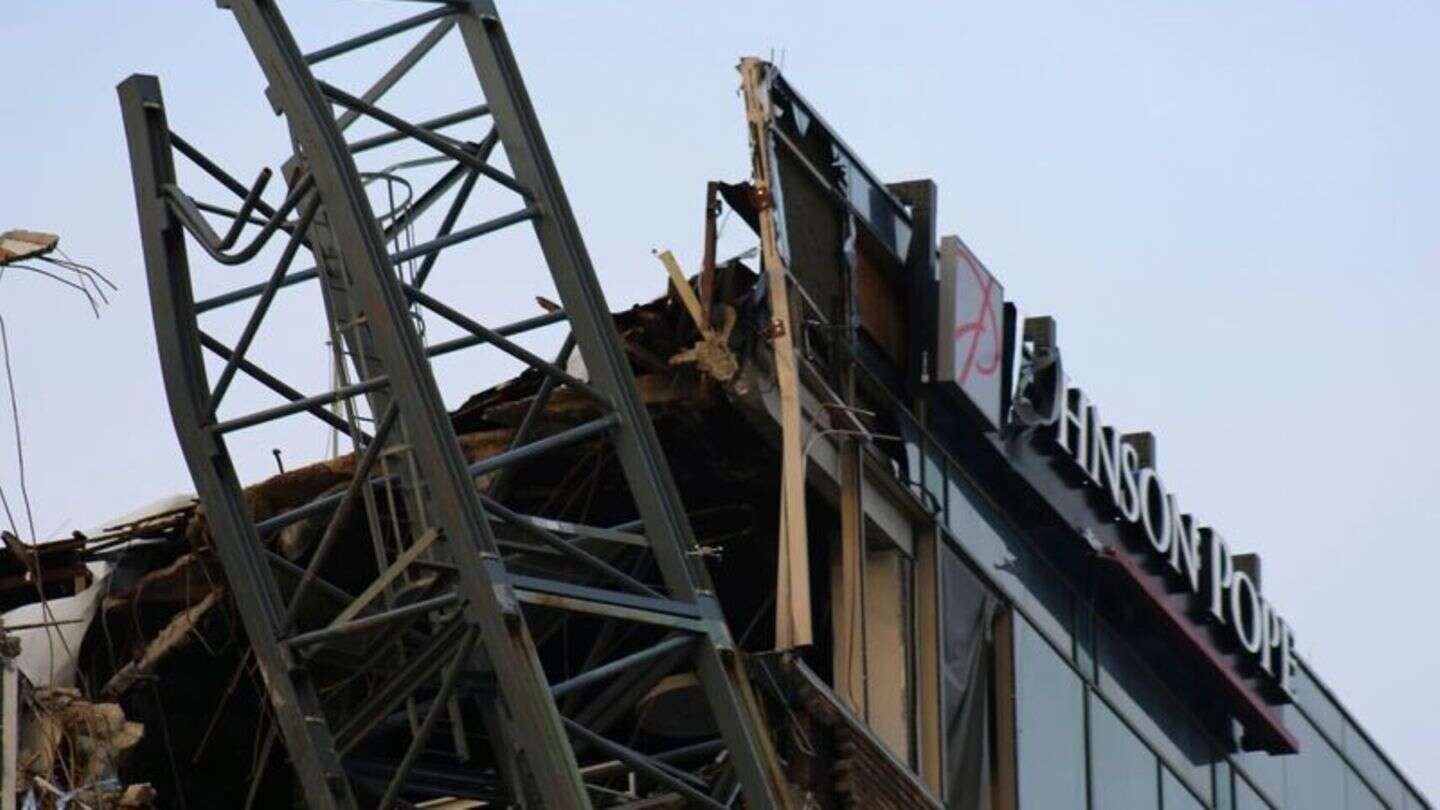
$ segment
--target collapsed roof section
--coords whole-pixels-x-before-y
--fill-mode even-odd
[[[731,788],[756,808],[787,806],[785,781],[708,571],[593,269],[500,20],[487,4],[445,4],[309,51],[302,49],[277,4],[241,0],[227,5],[268,83],[267,97],[282,117],[294,153],[280,157],[288,194],[274,206],[264,201],[269,167],[248,187],[172,129],[157,78],[133,75],[120,89],[164,381],[177,434],[204,510],[203,517],[264,683],[297,783],[313,808],[344,808],[400,800],[442,728],[453,727],[454,756],[487,762],[476,778],[494,792],[559,807],[586,807],[595,799],[579,759],[598,749],[702,806]],[[560,709],[560,699],[670,652],[687,661],[725,752],[718,771],[684,776]],[[286,489],[274,514],[265,517],[240,482],[231,453],[280,420],[308,413],[350,438],[354,460],[310,473],[335,489],[307,502]],[[493,430],[461,437],[445,412],[429,358],[465,351],[506,357],[541,375],[533,400],[500,448]],[[501,324],[445,291],[444,276],[474,267],[472,250],[507,243],[494,235],[519,236],[555,288],[560,307],[539,317]],[[617,473],[604,482],[628,499],[620,525],[555,523],[548,515],[524,512],[518,470],[535,464],[573,464],[573,452],[598,442]],[[305,396],[281,377],[257,340],[275,316],[270,305],[285,286],[317,280],[335,376],[319,395]],[[557,669],[545,642],[572,619],[612,627],[608,634],[664,629],[648,649],[615,661],[588,655],[575,671]],[[413,68],[447,59],[478,79],[459,106],[414,120],[395,112]],[[212,277],[191,261],[191,250],[219,265],[264,267],[266,283],[197,298]],[[362,51],[394,60],[385,42],[419,28],[424,32],[380,77],[358,85],[350,54]],[[590,418],[555,435],[540,432],[548,401],[572,394],[588,400]],[[289,400],[258,411],[229,394],[242,373]],[[553,325],[569,327],[558,358],[547,360],[525,345],[533,331]],[[321,692],[334,649],[350,652],[345,690]],[[365,535],[373,567],[337,557],[353,531]],[[212,310],[233,312],[244,327],[228,341],[213,334]],[[418,718],[396,742],[386,721],[403,704]],[[216,186],[243,198],[238,211],[203,199]],[[291,271],[300,248],[309,248],[317,266]],[[483,118],[490,131],[470,138],[460,128]],[[207,353],[224,362],[213,384],[206,371]],[[296,580],[285,550],[305,555]],[[372,201],[372,182],[398,194]],[[422,169],[435,179],[421,183],[401,174]],[[265,540],[283,534],[288,544],[269,548]],[[591,550],[591,538],[619,547]]]
[[[184,643],[213,617],[248,650],[197,681],[229,685],[194,740],[198,757],[227,724],[257,721],[223,711],[253,662],[270,709],[247,785],[255,802],[299,792],[313,808],[348,808],[445,794],[526,806],[796,807],[810,789],[786,772],[774,711],[795,715],[794,702],[752,675],[746,650],[808,649],[791,663],[865,694],[867,679],[836,665],[830,646],[852,657],[871,654],[853,638],[852,603],[835,608],[842,629],[821,628],[835,556],[808,535],[868,518],[806,481],[795,351],[806,319],[793,320],[769,213],[759,216],[766,291],[742,265],[715,266],[712,247],[695,287],[669,262],[679,296],[611,318],[500,20],[489,4],[446,4],[306,52],[275,3],[235,0],[227,5],[255,55],[295,152],[282,157],[285,198],[267,203],[268,167],[248,187],[171,126],[157,79],[134,75],[120,86],[161,364],[172,416],[201,504],[168,558],[138,579],[209,584],[201,598],[130,624],[130,654],[111,662],[108,614],[105,655],[80,661],[116,696],[132,695],[170,663],[217,648]],[[559,301],[541,316],[490,324],[471,305],[448,301],[440,277],[474,265],[471,250],[501,230],[533,229],[536,267],[545,267]],[[320,394],[307,395],[277,374],[258,340],[283,289],[312,280],[319,289],[335,374]],[[291,417],[313,418],[350,439],[354,452],[243,489],[230,454],[262,428]],[[462,351],[507,355],[527,371],[446,415],[429,359]],[[479,80],[468,105],[416,119],[395,112],[413,68],[454,57]],[[413,30],[420,37],[368,88],[338,64]],[[264,282],[208,295],[206,264],[262,268]],[[766,127],[765,66],[747,59],[741,72],[752,125]],[[287,401],[258,411],[228,393],[245,377]],[[570,329],[553,361],[525,346],[531,333],[556,324]],[[772,177],[761,160],[751,181],[762,199]],[[173,790],[217,790],[216,780],[200,786],[172,773]],[[777,431],[767,395],[779,386],[783,427]],[[238,208],[205,200],[206,189],[239,197]],[[302,247],[316,257],[314,268],[292,269]],[[846,732],[847,746],[880,744]],[[819,760],[811,776],[823,781],[831,766]],[[219,357],[212,383],[206,353]]]
[[[822,626],[817,643],[798,654],[772,654],[778,518],[778,437],[763,398],[775,385],[759,332],[768,315],[756,299],[757,274],[737,261],[714,268],[714,311],[737,325],[725,345],[739,366],[727,384],[685,361],[702,334],[677,294],[616,314],[615,325],[695,528],[703,558],[740,649],[754,656],[752,670],[783,757],[794,766],[792,787],[824,797],[825,807],[930,807],[934,802],[902,758],[833,689],[829,549],[819,548],[813,563]],[[282,750],[263,751],[275,723],[263,710],[263,685],[229,597],[205,508],[182,502],[165,504],[109,530],[8,552],[11,565],[31,556],[95,567],[99,575],[50,593],[49,606],[58,612],[87,599],[98,603],[73,652],[75,677],[56,680],[54,689],[77,685],[100,700],[114,701],[135,730],[109,772],[121,785],[150,784],[193,805],[253,791],[257,802],[282,802],[297,789]],[[666,627],[624,626],[549,606],[542,598],[527,608],[545,668],[562,684],[560,710],[598,736],[581,759],[590,783],[621,795],[635,767],[602,740],[621,739],[653,759],[716,779],[724,768],[716,721],[697,704],[699,685],[681,647],[668,642]],[[550,532],[574,533],[570,544],[650,583],[645,549],[624,527],[633,517],[630,494],[612,451],[593,439],[514,467],[503,497],[510,516],[495,524],[498,542],[516,578],[554,576],[559,569],[596,588],[605,580],[550,545]],[[411,733],[403,702],[379,714],[368,708],[362,683],[412,673],[425,642],[412,623],[381,624],[313,648],[311,664],[327,712],[339,718],[364,715],[373,728],[347,751],[347,767],[361,786],[383,786],[387,764]],[[438,722],[435,740],[413,766],[404,794],[417,800],[451,795],[504,804],[508,792],[476,711],[496,682],[477,673],[455,689],[456,711]],[[505,453],[528,414],[536,436],[555,436],[595,418],[595,403],[562,388],[531,413],[546,377],[532,370],[472,396],[450,415],[467,462],[480,463]],[[317,571],[320,590],[300,621],[305,626],[332,627],[377,574],[362,516],[356,513],[339,531],[340,545]],[[342,492],[357,463],[353,454],[290,469],[244,489],[247,508],[259,523]],[[290,523],[262,538],[289,597],[324,536],[326,517]],[[391,607],[431,604],[454,576],[454,567],[437,562],[393,594]],[[835,492],[817,488],[807,495],[820,532],[836,530]],[[589,662],[619,662],[646,655],[646,665],[622,669],[614,680],[578,676]],[[640,792],[658,800],[649,806],[691,807],[685,796],[640,779]],[[385,502],[378,516],[384,524],[409,522],[403,503]],[[239,740],[262,746],[260,760],[233,757],[229,747]],[[403,660],[376,659],[371,649],[405,650]],[[170,758],[188,750],[192,767],[173,771]],[[21,602],[35,593],[15,590],[5,596]],[[44,673],[26,674],[51,689]]]

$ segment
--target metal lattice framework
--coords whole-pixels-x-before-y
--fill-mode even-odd
[[[288,192],[276,205],[264,202],[269,170],[250,188],[170,129],[157,78],[135,75],[120,86],[162,370],[176,430],[293,768],[311,808],[385,807],[410,794],[412,769],[425,757],[437,726],[480,721],[489,752],[469,759],[469,784],[486,785],[498,804],[577,809],[625,801],[613,787],[616,772],[631,774],[698,807],[785,807],[788,803],[767,732],[712,587],[496,10],[488,0],[445,3],[363,35],[307,52],[298,47],[275,0],[228,0],[228,6],[264,73],[270,102],[285,120],[294,150],[282,168]],[[257,522],[247,504],[229,450],[253,428],[282,419],[314,417],[354,442],[353,472],[343,489]],[[501,326],[486,326],[426,289],[426,283],[462,245],[530,223],[563,309]],[[545,379],[506,451],[468,462],[431,371],[430,358],[461,351],[502,351]],[[543,521],[505,504],[509,470],[577,444],[606,441],[634,497],[634,522],[604,527]],[[557,706],[562,696],[590,696],[612,717],[635,703],[634,672],[688,663],[702,686],[719,735],[682,756],[638,749],[606,735],[594,712],[566,716]],[[330,390],[307,396],[249,355],[278,295],[302,282],[319,285],[338,371]],[[442,39],[460,37],[483,97],[454,112],[414,122],[379,103]],[[445,169],[439,179],[401,208],[376,215],[358,161],[397,147],[424,150]],[[532,631],[538,611],[605,622],[584,665],[561,679],[547,674]],[[422,36],[369,89],[354,95],[317,78],[315,67],[335,57],[374,48],[409,31]],[[186,252],[195,244],[214,262],[265,273],[262,281],[197,301]],[[552,392],[565,386],[594,401],[598,418],[541,436],[537,416]],[[358,595],[335,586],[319,573],[339,547],[348,555],[374,548],[374,578]],[[349,651],[354,670],[343,713],[321,695],[318,662],[335,649]],[[175,152],[237,196],[233,208],[197,201],[178,186]],[[271,551],[267,541],[286,527],[309,520],[325,528],[298,568]],[[283,404],[231,416],[221,409],[227,390],[244,377],[282,397]],[[395,716],[410,717],[374,781],[359,780],[354,757],[381,734],[393,741]],[[525,332],[560,323],[572,330],[555,362],[543,359],[514,341]],[[496,539],[500,523],[557,563],[517,573],[513,562],[527,553]],[[201,326],[201,315],[220,310],[244,315],[239,340],[224,343]],[[417,330],[416,312],[458,328],[462,336],[427,346]],[[479,192],[513,200],[513,213],[470,221]],[[443,211],[432,239],[402,242],[432,211]],[[469,141],[446,131],[489,118],[486,136]],[[347,142],[344,132],[363,118],[383,132]],[[584,361],[585,380],[565,370],[574,350]],[[462,693],[482,707],[471,714],[456,707]],[[294,269],[301,250],[316,258],[311,269]],[[358,514],[371,542],[350,536]],[[604,643],[623,625],[628,646]],[[207,351],[223,366],[212,384]],[[490,159],[501,146],[509,172]]]

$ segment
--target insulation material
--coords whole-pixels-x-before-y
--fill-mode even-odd
[[[863,717],[879,738],[902,759],[909,760],[912,746],[910,730],[913,725],[913,708],[910,635],[907,631],[912,603],[909,587],[909,560],[903,553],[893,549],[877,550],[870,547],[865,555],[866,693],[867,709]]]
[[[692,364],[713,379],[721,383],[730,382],[738,372],[739,363],[728,347],[736,318],[734,309],[728,306],[724,307],[724,322],[720,329],[713,328],[708,315],[708,310],[701,302],[671,252],[667,250],[660,253],[659,257],[671,279],[672,286],[676,291],[700,334],[700,339],[691,347],[671,357],[669,363],[673,366]]]
[[[138,803],[147,791],[140,785],[126,790],[115,779],[118,766],[125,753],[139,743],[144,734],[143,725],[127,720],[119,705],[112,703],[93,703],[84,699],[79,690],[61,687],[48,687],[35,690],[27,702],[22,728],[18,763],[22,785],[35,785],[34,792],[43,807],[61,806],[75,800],[93,807],[120,807],[125,800],[132,807],[147,806]]]

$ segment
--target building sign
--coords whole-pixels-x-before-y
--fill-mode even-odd
[[[1232,553],[1222,534],[1183,512],[1175,494],[1169,490],[1153,464],[1153,443],[1148,434],[1123,434],[1102,421],[1096,405],[1052,362],[1045,374],[1036,369],[1036,359],[1059,357],[1054,346],[1036,345],[1035,335],[1053,335],[1053,328],[1037,328],[1032,320],[1016,345],[1024,348],[1011,409],[1022,426],[1041,429],[1074,470],[1103,492],[1119,521],[1131,527],[1130,536],[1140,539],[1151,570],[1160,570],[1191,597],[1198,618],[1221,628],[1249,661],[1282,695],[1293,698],[1297,668],[1293,630],[1261,593],[1257,577]]]
[[[937,352],[937,381],[947,383],[995,429],[1001,425],[1004,367],[1003,288],[958,237],[946,236],[940,241],[940,331]]]
[[[1133,587],[1159,628],[1204,667],[1207,679],[1245,730],[1242,747],[1286,754],[1298,750],[1298,743],[1273,707],[1294,699],[1298,671],[1293,630],[1261,592],[1257,558],[1233,554],[1223,535],[1185,512],[1155,466],[1154,440],[1147,434],[1123,434],[1102,420],[1098,409],[1064,372],[1053,319],[1023,318],[1005,300],[1001,284],[957,237],[941,238],[935,378],[943,392],[986,428],[1011,466],[1066,524],[1089,542],[1073,560],[1093,555],[1121,576],[1115,583]],[[1076,549],[1056,549],[1056,554],[1071,555]]]

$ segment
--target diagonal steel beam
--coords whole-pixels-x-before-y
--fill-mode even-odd
[[[392,269],[390,257],[358,172],[320,86],[312,76],[274,0],[231,0],[230,8],[268,80],[272,97],[285,115],[298,149],[305,155],[325,209],[328,228],[374,342],[374,351],[388,378],[413,459],[423,474],[434,509],[434,518],[457,565],[466,618],[479,627],[486,655],[491,661],[529,771],[543,775],[536,787],[552,808],[587,808],[590,804],[539,659],[502,565],[491,526],[468,474],[460,447],[411,321],[407,302]],[[286,735],[287,743],[304,745],[304,741]],[[308,782],[322,775],[301,772]]]
[[[466,12],[458,15],[460,31],[517,182],[534,193],[547,215],[532,222],[593,384],[610,394],[625,430],[616,432],[615,453],[629,482],[664,580],[674,598],[695,601],[707,619],[707,642],[696,646],[696,667],[710,707],[736,765],[751,810],[789,806],[784,781],[757,703],[739,661],[722,611],[703,565],[696,563],[696,543],[664,455],[638,390],[582,237],[493,0],[465,0]]]

